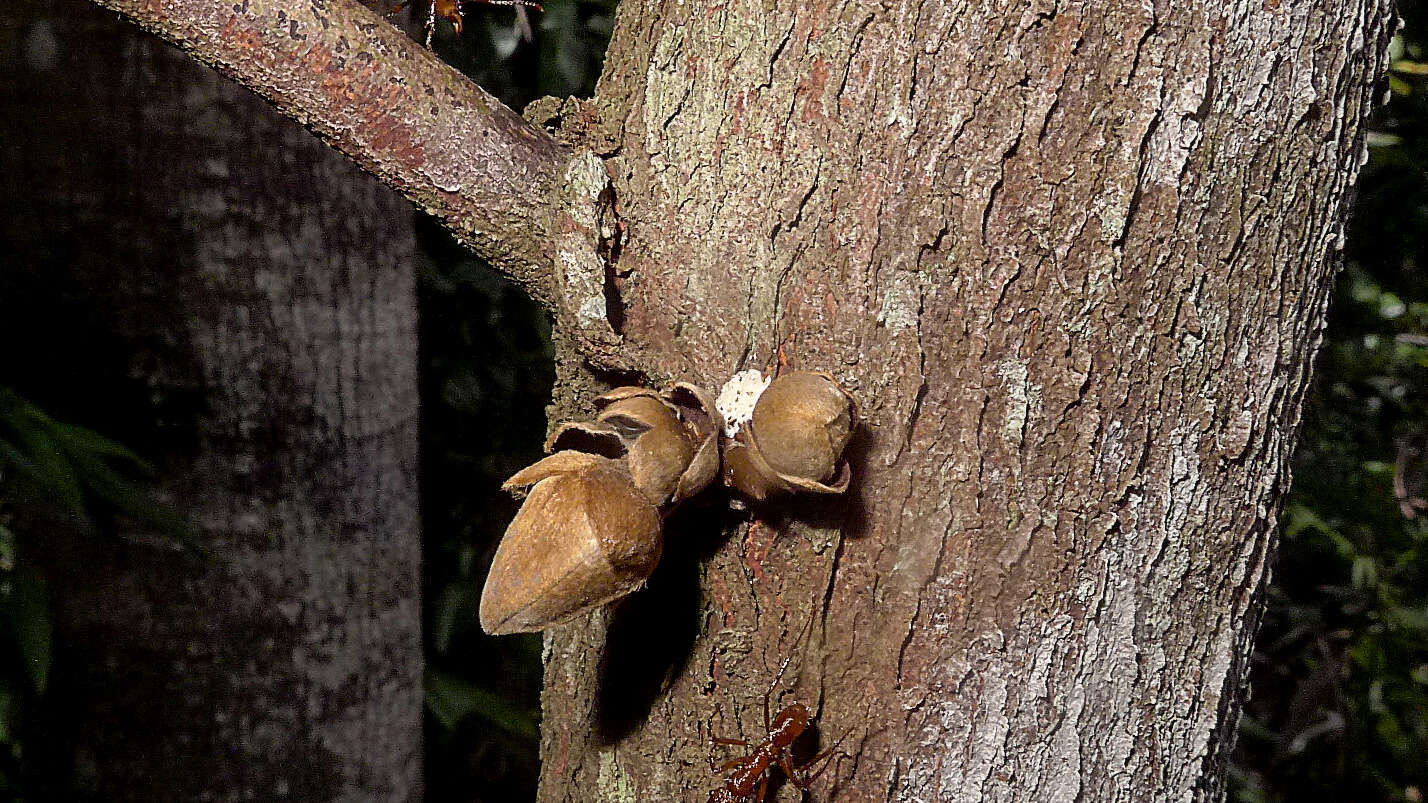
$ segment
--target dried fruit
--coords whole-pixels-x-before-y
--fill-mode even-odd
[[[828,373],[795,371],[781,374],[757,395],[751,412],[740,411],[740,417],[748,420],[733,433],[725,451],[725,482],[758,501],[782,492],[843,493],[852,477],[842,454],[854,430],[853,399]],[[743,408],[747,409],[747,399],[741,399]]]
[[[619,432],[628,444],[628,457],[630,472],[636,484],[657,505],[662,505],[673,497],[680,477],[688,467],[694,455],[694,440],[679,418],[677,409],[660,398],[654,391],[638,388],[618,388],[595,399],[599,412],[595,421]]]
[[[509,526],[496,553],[480,601],[481,628],[493,635],[537,631],[561,623],[588,609],[627,595],[645,582],[657,564],[661,551],[661,521],[655,508],[635,484],[621,461],[574,451],[560,451],[517,473],[502,487],[514,491],[530,488],[525,502]]]
[[[656,506],[677,503],[692,496],[712,482],[718,471],[718,433],[723,423],[707,392],[690,383],[679,383],[662,393],[639,387],[619,387],[594,399],[599,412],[593,422],[567,422],[559,426],[546,443],[547,452],[570,449],[626,460],[633,482]]]
[[[725,458],[726,483],[759,500],[778,492],[842,493],[848,487],[850,472],[841,456],[854,428],[852,399],[827,373],[789,372],[770,383],[753,371],[732,379],[717,403],[704,388],[681,382],[660,393],[637,387],[619,387],[596,398],[595,420],[560,424],[545,446],[550,455],[509,478],[504,489],[528,494],[497,550],[481,599],[479,620],[491,635],[535,631],[564,622],[584,611],[631,593],[647,580],[659,560],[662,545],[661,512],[705,489],[719,473],[721,434],[728,436]],[[726,394],[737,403],[726,431]]]
[[[695,452],[679,480],[671,502],[676,503],[693,496],[713,482],[719,471],[719,437],[725,425],[712,395],[700,386],[680,381],[664,392],[663,397],[677,408],[695,444]]]

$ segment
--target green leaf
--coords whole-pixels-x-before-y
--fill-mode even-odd
[[[32,685],[37,692],[43,693],[46,687],[51,658],[52,633],[49,612],[49,598],[46,581],[31,569],[22,567],[12,574],[12,589],[6,600],[7,613],[20,655]]]
[[[474,583],[464,582],[457,582],[448,586],[442,593],[437,606],[433,628],[433,646],[437,653],[444,654],[449,651],[453,637],[464,624],[475,621],[478,609],[479,589]]]
[[[1356,550],[1352,542],[1324,520],[1319,514],[1304,505],[1291,504],[1286,507],[1286,522],[1284,530],[1286,538],[1292,539],[1304,533],[1318,534],[1328,540],[1338,554],[1345,559],[1353,558],[1356,554]]]
[[[14,569],[16,564],[16,538],[14,532],[0,519],[0,573],[8,572]]]
[[[1384,611],[1383,616],[1386,623],[1397,629],[1428,635],[1428,606],[1415,607],[1409,606],[1395,606]]]
[[[17,734],[20,726],[20,720],[15,692],[10,688],[7,680],[0,680],[0,744],[10,748],[12,753],[19,742]]]
[[[453,729],[468,716],[476,716],[522,739],[535,739],[538,735],[537,720],[531,713],[511,704],[501,695],[438,670],[428,670],[425,677],[426,703],[440,722],[448,729]]]
[[[1426,686],[1428,686],[1428,664],[1423,664],[1414,668],[1411,674],[1411,677],[1415,683]]]
[[[53,501],[78,520],[88,523],[86,493],[108,503],[130,518],[178,541],[192,552],[205,553],[196,543],[196,534],[184,518],[155,500],[146,485],[132,481],[119,466],[154,474],[153,468],[130,449],[85,427],[55,421],[41,410],[5,388],[0,387],[0,432],[9,431],[14,441],[0,438],[0,465],[8,464],[40,486]]]
[[[70,515],[77,519],[85,520],[85,509],[81,487],[73,466],[61,450],[44,431],[33,427],[17,428],[19,448],[26,462],[17,466],[22,472],[52,495],[56,503]]]
[[[51,433],[71,455],[87,454],[102,457],[122,459],[150,474],[155,473],[153,467],[127,447],[84,427],[58,422],[54,422],[51,428]]]
[[[1378,574],[1376,563],[1372,557],[1361,555],[1354,560],[1351,570],[1351,584],[1358,588],[1369,588],[1377,584]]]

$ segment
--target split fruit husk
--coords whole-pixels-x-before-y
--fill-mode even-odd
[[[779,493],[804,492],[841,495],[848,488],[852,475],[842,454],[855,429],[854,399],[830,375],[821,372],[795,371],[779,375],[758,397],[750,420],[741,427],[725,450],[725,482],[757,501]]]
[[[711,483],[718,473],[718,432],[724,426],[708,392],[690,383],[679,383],[662,393],[639,387],[618,387],[594,399],[599,412],[593,421],[563,423],[545,444],[548,452],[573,449],[616,459],[623,458],[635,484],[655,506],[674,505],[694,495]]]
[[[719,472],[719,434],[725,425],[710,393],[695,385],[680,382],[661,392],[636,387],[619,387],[595,398],[595,420],[560,424],[545,445],[549,456],[511,477],[503,488],[528,495],[498,547],[480,600],[481,627],[492,635],[538,631],[567,621],[583,612],[633,592],[647,580],[660,558],[662,539],[660,510],[666,511],[711,484]]]
[[[666,401],[676,407],[694,445],[694,453],[688,465],[679,477],[671,503],[678,503],[695,495],[711,484],[718,475],[720,466],[719,437],[725,425],[723,418],[717,409],[714,397],[704,388],[688,382],[677,382],[661,395]]]
[[[660,398],[656,391],[640,388],[627,387],[615,389],[596,398],[594,402],[598,410],[596,422],[619,432],[628,445],[627,461],[635,483],[655,505],[663,505],[672,498],[681,476],[693,458],[694,444],[678,414],[678,410]]]
[[[575,451],[560,451],[515,474],[503,487],[510,491],[528,491],[527,498],[508,528],[498,548],[482,594],[479,613],[482,629],[493,635],[538,631],[565,622],[588,609],[631,593],[648,579],[660,558],[662,537],[660,517],[646,494],[637,487],[622,461]]]

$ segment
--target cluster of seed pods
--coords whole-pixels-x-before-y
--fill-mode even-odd
[[[502,488],[526,498],[497,549],[479,604],[482,629],[493,635],[543,630],[633,592],[647,580],[661,557],[663,519],[673,508],[723,477],[723,483],[755,500],[796,492],[838,494],[847,489],[851,474],[842,454],[855,426],[852,398],[831,376],[820,372],[790,371],[770,380],[751,370],[730,379],[717,400],[705,389],[682,381],[662,391],[623,386],[596,397],[593,420],[560,424],[545,444],[548,456],[512,476]]]

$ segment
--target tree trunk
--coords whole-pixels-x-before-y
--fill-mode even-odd
[[[215,560],[205,564],[151,547],[87,544],[53,558],[58,652],[49,698],[74,718],[54,726],[70,743],[61,776],[103,800],[404,800],[420,798],[421,688],[414,245],[411,210],[401,199],[251,95],[86,3],[25,1],[3,11],[5,48],[16,55],[3,85],[4,249],[30,284],[64,286],[82,315],[113,318],[34,320],[33,343],[60,343],[71,325],[96,333],[93,352],[117,355],[168,419],[140,452],[177,455],[161,468],[168,503],[195,521]],[[92,354],[49,354],[88,372]],[[35,297],[3,299],[17,316]]]
[[[626,233],[616,264],[625,353],[658,380],[685,375],[716,387],[737,370],[773,365],[780,347],[796,368],[831,370],[860,400],[865,424],[853,448],[854,489],[848,500],[802,499],[720,517],[706,512],[669,521],[665,562],[645,591],[548,636],[541,800],[704,800],[718,782],[707,766],[712,735],[762,740],[762,698],[785,659],[782,691],[815,711],[821,746],[836,748],[815,800],[1177,800],[1217,798],[1238,712],[1299,410],[1336,263],[1344,199],[1365,156],[1364,127],[1392,28],[1386,1],[1121,4],[1028,2],[1007,6],[628,2],[622,3],[587,141],[608,160]]]

